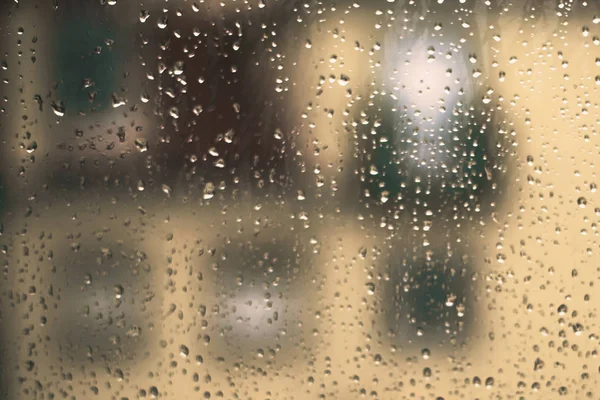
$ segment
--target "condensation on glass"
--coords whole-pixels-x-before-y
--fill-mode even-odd
[[[430,0],[312,1],[262,0],[34,1],[14,0],[0,4],[0,263],[3,272],[0,287],[0,399],[355,399],[569,399],[600,398],[596,288],[599,272],[597,165],[599,159],[600,3],[582,0]]]

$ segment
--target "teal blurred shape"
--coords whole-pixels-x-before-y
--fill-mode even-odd
[[[70,112],[86,111],[92,108],[98,111],[103,110],[111,106],[111,94],[116,91],[117,83],[115,67],[119,61],[119,56],[109,45],[113,39],[111,35],[111,25],[105,21],[97,21],[87,18],[78,18],[72,15],[65,23],[58,26],[57,31],[55,54],[55,64],[57,69],[58,91],[60,99]],[[90,94],[95,94],[94,102],[90,101]],[[88,79],[91,85],[86,88],[84,83]]]
[[[409,123],[409,118],[398,116],[400,111],[392,111],[393,107],[385,100],[373,119],[379,121],[379,126],[375,128],[376,132],[359,132],[359,137],[369,137],[365,140],[360,138],[359,151],[364,174],[361,185],[361,193],[369,192],[368,203],[381,206],[383,197],[387,198],[386,203],[394,207],[401,203],[405,205],[427,204],[429,208],[436,211],[461,205],[466,202],[473,203],[491,191],[494,181],[491,171],[494,167],[494,157],[492,153],[495,139],[493,118],[473,111],[467,115],[451,116],[444,121],[444,130],[440,129],[438,124],[433,124],[436,132],[427,132],[414,135],[413,128],[424,129],[417,123]],[[420,161],[428,156],[430,161],[423,165]],[[376,175],[369,173],[375,167]],[[369,124],[366,129],[372,129],[373,124]],[[385,137],[388,141],[380,140]]]

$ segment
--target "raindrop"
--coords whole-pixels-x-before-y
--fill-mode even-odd
[[[375,284],[371,282],[367,282],[369,283],[366,283],[367,292],[369,295],[373,295],[375,292]]]
[[[142,138],[136,138],[134,142],[135,145],[139,152],[144,152],[148,151],[148,143],[146,139]]]
[[[139,21],[144,24],[150,15],[148,11],[149,10],[141,10],[139,16]]]
[[[163,29],[164,29],[167,27],[168,23],[168,19],[166,15],[163,15],[157,22],[157,24],[158,28]]]
[[[112,97],[112,106],[113,108],[117,108],[122,106],[126,104],[126,100],[115,93],[113,93],[111,97]]]
[[[215,187],[213,183],[211,182],[207,182],[205,185],[203,192],[203,198],[206,199],[210,199],[214,197]]]
[[[583,26],[582,29],[582,34],[584,37],[588,37],[589,35],[589,28],[587,26]]]
[[[557,309],[558,314],[562,316],[566,315],[566,314],[568,311],[568,309],[566,305],[565,304],[561,304]]]
[[[187,358],[189,355],[189,350],[187,346],[183,345],[181,345],[180,348],[180,356],[184,358]]]
[[[51,104],[54,114],[60,117],[64,116],[65,114],[65,107],[62,102],[58,102],[58,103],[53,101]]]

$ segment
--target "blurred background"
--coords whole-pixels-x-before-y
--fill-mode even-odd
[[[596,163],[600,153],[600,5],[595,1],[571,0],[501,1],[450,0],[322,1],[264,0],[14,1],[0,4],[1,89],[0,120],[0,366],[0,399],[359,399],[579,399],[600,397],[596,285],[600,272]]]

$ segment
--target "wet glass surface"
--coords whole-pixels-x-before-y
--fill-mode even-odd
[[[598,221],[596,161],[599,157],[600,5],[592,1],[542,0],[521,2],[460,0],[312,1],[262,0],[18,1],[0,4],[0,267],[0,399],[355,399],[591,399],[599,397],[597,339]]]

